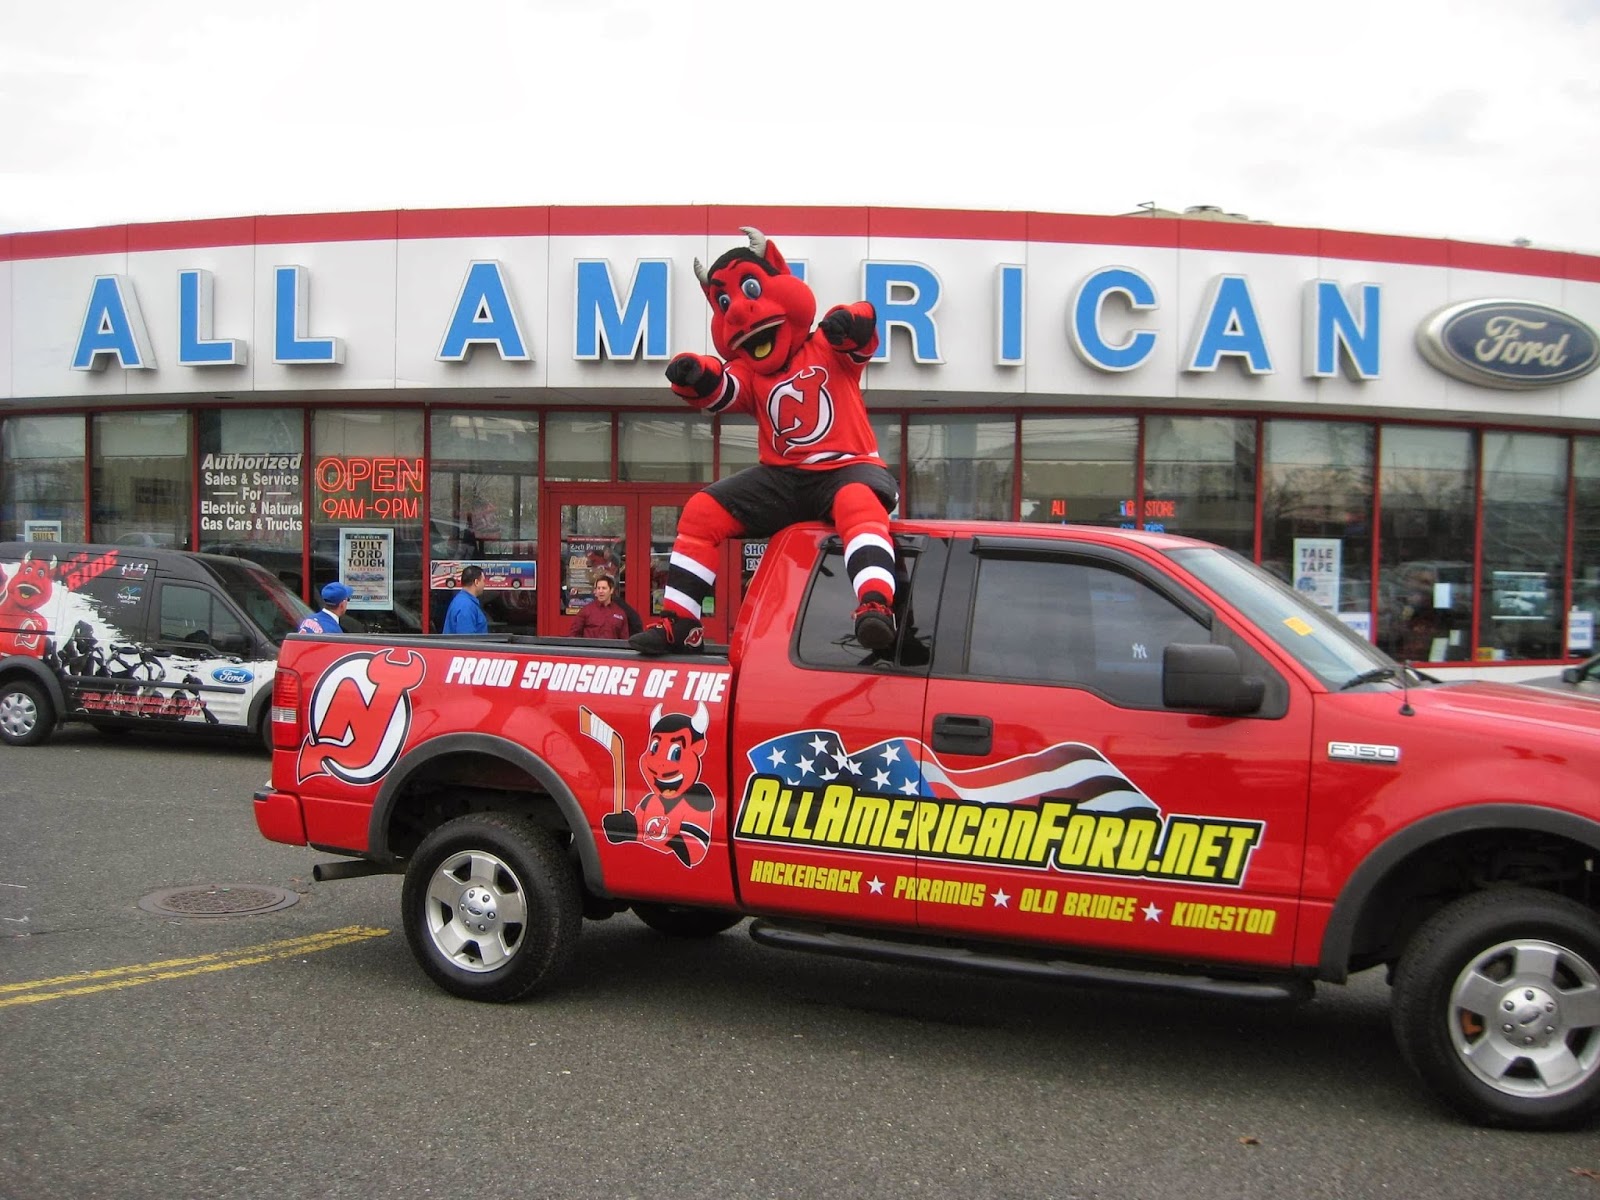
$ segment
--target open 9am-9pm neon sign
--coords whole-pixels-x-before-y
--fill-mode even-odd
[[[325,518],[343,521],[420,521],[423,484],[423,462],[421,458],[366,456],[327,456],[317,462],[314,473],[318,508]]]

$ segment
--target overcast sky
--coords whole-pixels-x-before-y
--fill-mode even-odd
[[[1124,213],[1149,200],[1169,209],[1209,203],[1279,224],[1436,236],[1600,252],[1600,0],[1122,0],[830,0],[793,5],[760,0],[538,0],[507,2],[148,0],[0,0],[0,232],[264,213],[550,204],[800,203]]]

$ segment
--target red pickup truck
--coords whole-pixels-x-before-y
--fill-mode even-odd
[[[1600,1101],[1600,702],[1511,685],[1433,680],[1389,659],[1308,600],[1232,552],[1186,538],[1088,527],[899,521],[899,638],[889,650],[868,652],[849,637],[853,597],[836,534],[820,524],[789,527],[770,542],[725,652],[648,659],[614,643],[531,637],[288,637],[279,659],[272,705],[272,785],[254,798],[263,835],[347,858],[317,865],[315,877],[402,873],[401,918],[419,965],[443,989],[466,998],[510,1002],[551,982],[573,954],[582,922],[631,908],[651,928],[676,936],[711,936],[751,915],[753,936],[769,945],[1131,989],[1158,986],[1212,995],[1294,1000],[1377,964],[1389,970],[1399,1050],[1442,1099],[1477,1121],[1530,1129],[1588,1122]]]

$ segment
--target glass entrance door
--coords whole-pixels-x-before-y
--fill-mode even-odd
[[[660,616],[671,547],[683,506],[699,487],[607,485],[564,485],[548,488],[542,514],[549,527],[542,532],[540,574],[558,585],[540,589],[540,633],[549,636],[567,636],[578,610],[593,597],[593,580],[605,573],[619,580],[622,596],[646,623]],[[724,578],[724,571],[702,617],[709,641],[726,642],[731,625],[731,611],[740,580]]]

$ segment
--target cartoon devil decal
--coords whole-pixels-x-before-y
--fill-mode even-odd
[[[604,815],[601,824],[608,842],[615,844],[634,841],[656,850],[674,855],[684,866],[694,867],[705,858],[711,841],[711,824],[717,802],[711,790],[700,782],[710,716],[703,702],[692,716],[681,713],[663,713],[659,703],[652,712],[649,742],[639,761],[641,773],[652,790],[630,808]]]
[[[858,606],[854,614],[854,638],[868,650],[884,650],[895,642],[895,563],[887,516],[898,501],[897,482],[880,457],[859,386],[863,372],[879,343],[874,307],[865,300],[832,308],[813,331],[817,303],[809,286],[792,272],[776,246],[757,229],[744,228],[750,244],[721,254],[708,272],[696,259],[695,272],[712,310],[712,339],[721,358],[680,352],[665,370],[674,393],[701,411],[753,415],[759,428],[759,464],[710,485],[689,500],[681,515],[671,553],[663,603],[666,616],[629,640],[645,655],[700,650],[704,640],[699,615],[714,589],[721,543],[734,536],[766,537],[800,520],[829,520],[839,529]]]
[[[54,590],[56,560],[53,556],[48,563],[33,559],[31,552],[25,554],[16,571],[0,590],[0,654],[16,654],[43,657],[46,652],[47,624],[39,611],[49,602]]]

